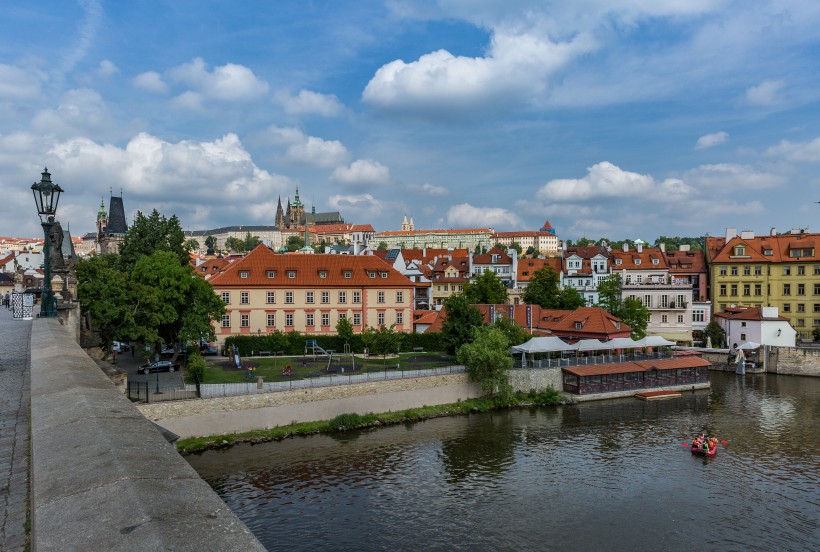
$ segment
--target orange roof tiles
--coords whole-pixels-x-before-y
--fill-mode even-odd
[[[401,236],[422,235],[434,233],[452,235],[472,233],[486,233],[491,234],[492,230],[488,228],[470,228],[466,229],[446,229],[424,230],[410,230],[388,231],[380,232],[376,234],[376,238],[383,236]]]
[[[568,367],[561,368],[563,371],[569,373],[579,376],[589,376],[639,372],[645,372],[653,369],[662,370],[670,370],[684,368],[692,368],[709,366],[712,364],[701,357],[691,356],[685,357],[675,357],[671,359],[663,359],[644,361]]]
[[[755,236],[750,239],[745,239],[740,236],[735,236],[727,242],[725,238],[707,238],[707,248],[711,263],[788,262],[792,261],[797,262],[816,261],[820,260],[820,255],[815,245],[815,240],[820,239],[820,234],[815,233],[811,234],[806,233],[802,234],[790,234]],[[735,257],[735,248],[738,244],[744,246],[744,255]],[[791,250],[800,250],[802,254],[798,257],[791,254]],[[805,255],[806,250],[813,250],[813,255]]]
[[[660,248],[651,247],[651,248],[644,247],[640,253],[635,249],[631,249],[625,253],[623,250],[613,250],[609,256],[613,259],[612,266],[613,270],[652,270],[650,269],[664,270],[669,268],[666,258]],[[617,263],[616,259],[620,259],[620,264]]]
[[[531,280],[535,272],[545,267],[551,268],[558,274],[560,274],[562,267],[562,259],[559,257],[550,257],[552,258],[538,259],[523,259],[519,260],[517,268],[517,280],[520,282],[527,282]]]
[[[283,255],[277,254],[264,244],[260,244],[243,258],[230,264],[222,272],[208,281],[215,287],[239,286],[248,288],[280,286],[301,287],[363,286],[370,287],[413,287],[413,282],[375,256],[364,256],[316,254],[310,255]],[[296,272],[294,278],[288,278],[288,271]],[[268,277],[269,272],[274,274],[273,278]]]

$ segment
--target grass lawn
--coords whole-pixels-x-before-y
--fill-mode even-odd
[[[260,376],[266,381],[283,381],[323,376],[330,374],[336,375],[369,372],[382,372],[386,369],[403,371],[408,370],[426,369],[457,364],[455,358],[443,353],[428,353],[402,353],[398,356],[385,358],[373,357],[366,358],[345,356],[335,356],[329,367],[327,358],[321,355],[301,357],[256,357],[243,359],[243,370],[236,370],[229,358],[207,359],[203,383],[229,383],[254,381]],[[290,366],[290,377],[283,373],[286,366]],[[254,367],[253,376],[248,376],[248,367]]]

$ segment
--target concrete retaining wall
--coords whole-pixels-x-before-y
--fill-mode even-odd
[[[480,387],[468,381],[467,374],[453,374],[304,389],[239,396],[139,405],[139,410],[148,418],[165,428],[183,437],[196,437],[236,433],[271,428],[292,423],[329,420],[343,413],[367,414],[402,410],[424,406],[454,403],[464,399],[481,397]]]
[[[34,320],[31,336],[31,541],[33,551],[100,550],[112,551],[185,550],[263,551],[264,547],[158,431],[113,385],[55,318]]]
[[[518,391],[527,392],[533,389],[539,391],[551,386],[557,390],[561,391],[563,387],[562,372],[560,368],[542,368],[538,369],[518,369],[511,371],[510,380],[514,390]]]

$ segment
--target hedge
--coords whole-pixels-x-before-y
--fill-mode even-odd
[[[253,351],[268,351],[272,353],[282,351],[284,355],[304,355],[307,340],[315,339],[318,346],[326,350],[344,351],[344,340],[337,335],[317,335],[305,334],[295,331],[285,333],[278,330],[272,333],[261,335],[239,335],[229,336],[225,341],[225,347],[234,346],[238,347],[241,354],[246,355]],[[445,349],[441,333],[402,333],[401,352],[409,352],[417,348],[421,348],[426,351],[441,351]],[[352,351],[360,354],[364,347],[360,334],[355,334],[349,343]]]

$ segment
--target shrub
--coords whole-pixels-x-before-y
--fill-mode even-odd
[[[352,429],[364,425],[364,418],[360,415],[356,413],[345,413],[337,416],[330,421],[328,425],[330,430],[335,431],[340,431],[348,429]]]
[[[189,354],[188,359],[187,371],[194,380],[196,382],[202,383],[204,378],[205,364],[205,359],[197,352]]]

